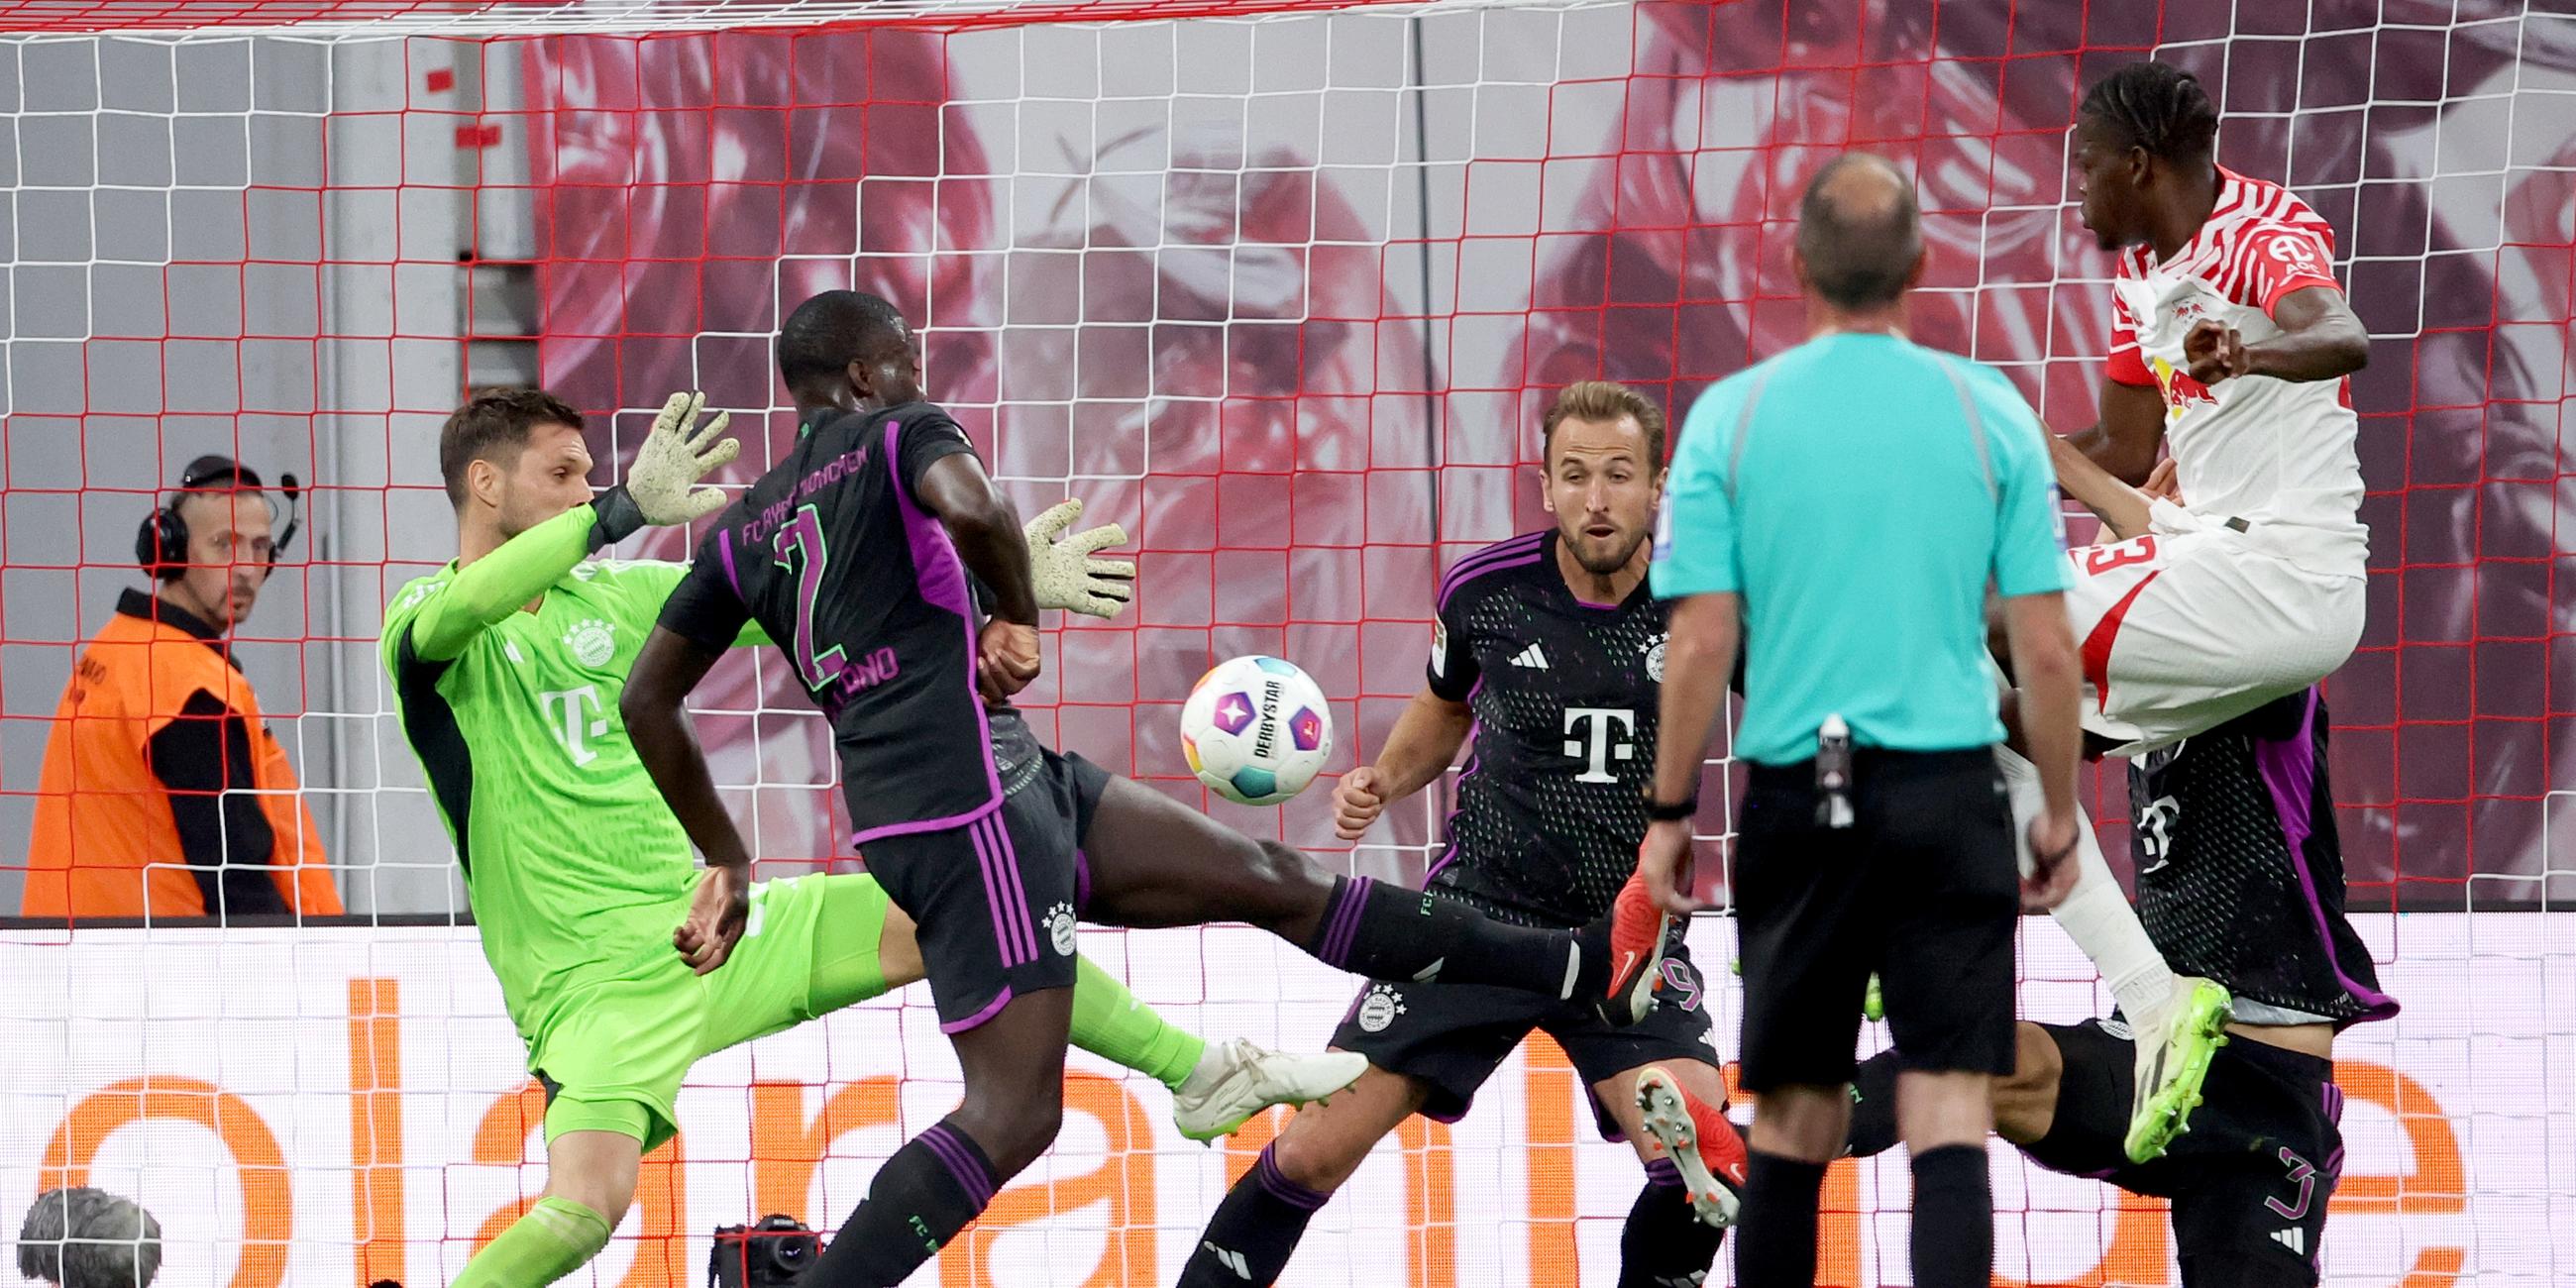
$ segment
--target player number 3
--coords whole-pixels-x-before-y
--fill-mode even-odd
[[[2086,547],[2083,552],[2085,570],[2088,576],[2098,576],[2122,567],[2153,561],[2157,556],[2156,536],[2149,534],[2113,545]]]

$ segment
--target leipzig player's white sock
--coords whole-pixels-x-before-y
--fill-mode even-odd
[[[2112,989],[2122,1012],[2134,1026],[2150,1023],[2164,1008],[2174,988],[2174,975],[2148,937],[2136,913],[2107,864],[2089,819],[2078,809],[2076,888],[2052,913],[2057,922],[2096,965]],[[2032,866],[2026,829],[2044,808],[2044,797],[2036,767],[2017,752],[1999,747],[1997,755],[2010,798],[2016,857],[2025,874]]]

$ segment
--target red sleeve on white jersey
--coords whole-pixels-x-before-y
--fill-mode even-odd
[[[2268,222],[2246,231],[2238,241],[2231,278],[2242,288],[2236,300],[2271,315],[2280,298],[2294,291],[2316,286],[2341,292],[2341,285],[2332,275],[2330,246],[2318,232],[2293,224]]]
[[[2136,386],[2155,386],[2157,382],[2143,360],[2137,338],[2135,321],[2115,291],[2112,298],[2112,322],[2106,374],[2115,383]],[[2117,276],[2124,278],[2135,277],[2133,257],[2123,254]]]

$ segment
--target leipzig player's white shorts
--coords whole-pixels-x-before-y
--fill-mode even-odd
[[[2070,549],[2075,585],[2066,597],[2085,679],[2083,727],[2117,744],[2111,754],[2132,755],[2197,734],[2320,680],[2341,665],[2359,641],[2365,614],[2364,576],[2321,573],[2277,553],[2259,526],[2245,534],[2160,502],[2151,533],[2126,542]]]

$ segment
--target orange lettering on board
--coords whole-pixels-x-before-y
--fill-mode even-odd
[[[1008,1227],[1043,1222],[1097,1204],[1106,1204],[1097,1227],[1109,1231],[1106,1250],[1080,1288],[1118,1288],[1125,1284],[1151,1282],[1157,1272],[1152,1122],[1141,1105],[1114,1080],[1074,1070],[1065,1076],[1066,1113],[1088,1115],[1100,1124],[1106,1141],[1102,1165],[1083,1175],[1003,1189],[972,1227],[940,1253],[940,1275],[943,1288],[994,1288],[990,1261],[992,1244]]]
[[[684,1148],[679,1133],[644,1157],[633,1204],[641,1218],[634,1261],[616,1288],[686,1288],[692,1281],[687,1254]],[[547,1104],[542,1086],[533,1079],[518,1092],[495,1101],[477,1125],[472,1148],[472,1161],[483,1166],[518,1166],[526,1162],[528,1136],[543,1124]],[[537,1196],[530,1196],[498,1208],[479,1228],[472,1247],[478,1253],[534,1206]]]
[[[293,1223],[291,1183],[277,1141],[254,1110],[245,1101],[206,1082],[183,1077],[152,1076],[119,1081],[79,1101],[54,1133],[43,1156],[38,1192],[88,1184],[90,1169],[105,1141],[120,1129],[152,1118],[197,1124],[213,1132],[232,1157],[243,1191],[245,1224],[242,1254],[231,1282],[232,1288],[277,1288],[284,1280]]]
[[[823,1228],[808,1215],[816,1175],[834,1140],[851,1132],[899,1123],[900,1079],[882,1074],[849,1083],[828,1094],[812,1120],[804,1117],[805,1086],[793,1083],[756,1082],[751,1086],[754,1212],[761,1214],[784,1213]]]
[[[2330,1201],[2329,1214],[2455,1215],[2466,1211],[2467,1184],[2459,1144],[2444,1110],[2429,1090],[2407,1075],[2382,1064],[2345,1059],[2335,1062],[2336,1083],[2350,1100],[2374,1104],[2395,1116],[2405,1134],[2414,1166],[2411,1175],[2343,1174]],[[2420,1248],[2401,1288],[2451,1288],[2465,1267],[2465,1248],[2453,1247]]]
[[[349,1023],[352,1204],[356,1223],[355,1280],[361,1287],[383,1280],[402,1281],[406,1276],[404,1236],[404,1191],[398,979],[390,978],[354,978],[349,981]]]
[[[1524,1041],[1528,1187],[1528,1251],[1531,1282],[1541,1284],[1575,1284],[1580,1276],[1575,1232],[1576,1179],[1574,1109],[1578,1086],[1572,1062],[1560,1045],[1544,1032],[1534,1032]]]

